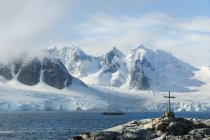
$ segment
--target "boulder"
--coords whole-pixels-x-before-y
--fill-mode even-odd
[[[91,134],[90,138],[86,139],[89,140],[113,140],[118,136],[121,134],[117,132],[105,131],[101,131],[103,132],[99,132],[93,133]]]
[[[160,123],[156,124],[155,129],[156,133],[158,131],[165,132],[166,124],[167,123],[162,122],[158,122]]]
[[[169,110],[170,111],[167,111],[165,112],[163,117],[165,118],[166,117],[173,117],[174,119],[175,115],[174,112],[173,112]]]
[[[189,134],[193,136],[193,138],[197,139],[201,139],[209,137],[207,136],[210,135],[210,128],[202,128],[200,129],[196,129],[189,132]]]
[[[162,140],[196,140],[198,139],[194,139],[193,136],[189,135],[177,136],[171,135],[167,135],[165,136],[160,140],[164,139]]]
[[[183,118],[176,118],[176,122],[182,123],[181,124],[185,130],[186,131],[187,131],[193,128],[194,126],[194,125],[193,121],[188,120]]]
[[[167,126],[165,131],[167,135],[173,135],[177,136],[181,135],[185,133],[185,131],[181,123],[177,122],[172,122]]]
[[[208,126],[207,125],[200,121],[193,121],[194,125],[193,127],[197,129],[198,128],[207,128]]]
[[[124,134],[128,140],[146,140],[151,139],[156,137],[156,134],[153,133],[148,130],[143,129],[139,129],[135,131],[131,131]]]

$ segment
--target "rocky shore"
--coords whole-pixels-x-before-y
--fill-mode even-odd
[[[183,118],[179,118],[175,117],[174,113],[170,111],[164,113],[162,117],[153,119],[147,119],[129,122],[129,123],[121,125],[98,132],[84,133],[78,136],[73,136],[75,137],[68,139],[71,140],[210,140],[210,120],[192,119]]]

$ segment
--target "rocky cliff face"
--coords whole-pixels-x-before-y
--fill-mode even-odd
[[[117,71],[121,69],[121,63],[120,61],[125,57],[124,54],[115,47],[113,47],[113,49],[104,55],[100,57],[99,58],[101,69],[102,67],[105,73],[108,72],[115,73]]]
[[[18,75],[17,80],[22,83],[27,85],[32,86],[38,84],[40,81],[41,64],[41,63],[39,59],[35,57],[36,58],[33,58],[24,63],[23,64]]]
[[[72,83],[72,79],[71,75],[70,75],[61,61],[57,59],[54,59],[44,58],[42,62],[43,77],[42,77],[44,82],[51,86],[56,87],[54,88],[62,89],[71,85]]]
[[[112,50],[111,50],[107,53],[106,54],[99,57],[98,58],[100,63],[100,67],[101,69],[99,73],[100,77],[98,79],[101,81],[107,81],[111,84],[108,85],[112,86],[119,87],[123,85],[126,81],[125,74],[126,76],[127,71],[126,67],[126,63],[123,61],[125,57],[123,53],[115,47],[113,47]],[[105,85],[107,84],[105,83],[104,83]]]
[[[9,66],[1,64],[0,65],[0,76],[2,76],[8,80],[11,80],[13,77],[12,72]]]
[[[24,57],[26,58],[17,59],[9,64],[5,65],[1,64],[0,67],[0,76],[1,76],[8,80],[15,79],[17,78],[18,81],[23,84],[31,86],[37,85],[38,83],[42,81],[50,86],[54,87],[58,89],[62,89],[66,87],[69,87],[72,83],[72,79],[76,79],[77,83],[78,83],[83,86],[87,86],[83,82],[78,79],[71,76],[62,62],[58,59],[51,58],[47,57],[40,59],[37,57]]]

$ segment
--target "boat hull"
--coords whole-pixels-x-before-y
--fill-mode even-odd
[[[104,112],[101,114],[106,115],[124,115],[126,113],[122,112]]]

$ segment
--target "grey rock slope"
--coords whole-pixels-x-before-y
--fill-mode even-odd
[[[28,60],[30,61],[24,63],[21,68],[17,78],[18,81],[24,84],[32,86],[38,84],[40,81],[41,64],[41,63],[39,59],[35,57],[31,60]]]
[[[9,66],[1,64],[0,65],[0,76],[2,76],[6,78],[7,80],[11,80],[13,78],[12,73],[12,72]]]
[[[62,89],[71,85],[72,83],[72,77],[68,72],[62,62],[57,59],[51,60],[53,59],[45,58],[44,58],[42,62],[43,77],[43,81],[49,85],[59,89]]]
[[[120,69],[121,68],[121,64],[120,64],[119,60],[123,59],[125,57],[124,54],[115,47],[113,47],[113,49],[104,55],[100,57],[99,58],[100,63],[100,67],[104,69],[104,72],[109,72],[114,73]]]
[[[68,73],[68,71],[62,62],[58,59],[47,57],[40,59],[38,57],[34,57],[30,58],[31,57],[27,57],[23,58],[17,59],[16,60],[12,62],[7,65],[0,64],[0,76],[4,77],[6,80],[10,80],[14,78],[16,78],[20,83],[31,86],[37,85],[38,83],[42,81],[48,85],[58,89],[63,89],[63,88],[71,86],[73,84],[72,80],[77,81],[77,84],[79,84],[79,86],[86,86],[86,84],[80,80],[72,76]]]

